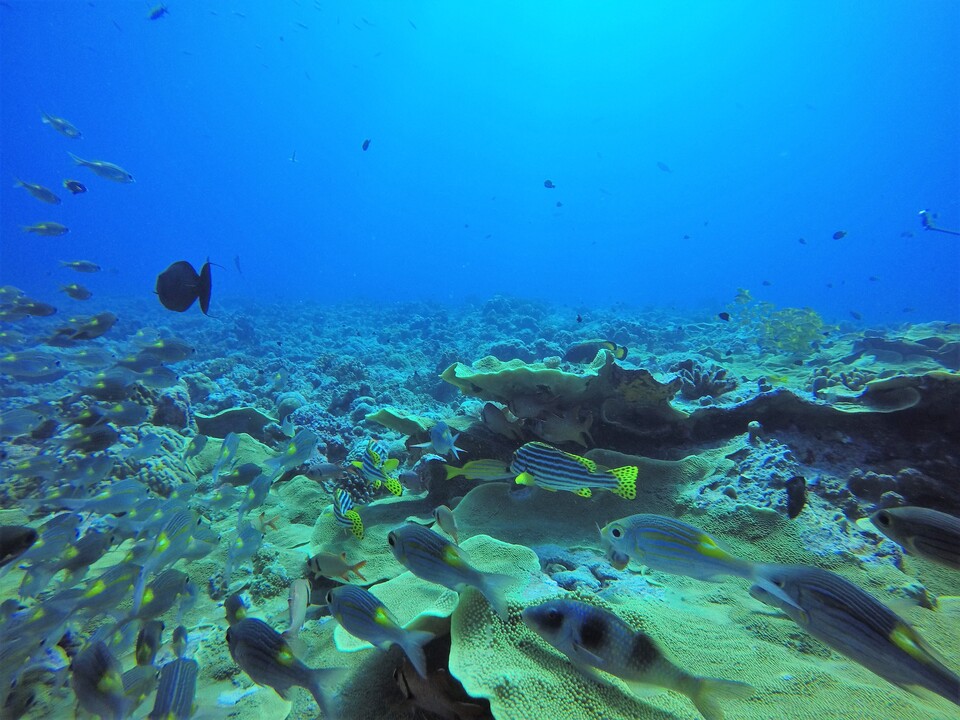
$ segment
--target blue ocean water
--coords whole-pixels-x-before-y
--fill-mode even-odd
[[[56,260],[85,258],[111,269],[93,282],[100,296],[150,296],[156,274],[174,260],[216,261],[215,300],[458,300],[502,293],[574,304],[612,302],[721,310],[740,286],[779,306],[811,306],[829,320],[860,314],[867,323],[960,318],[960,237],[921,230],[917,212],[929,207],[945,228],[960,228],[960,7],[954,2],[661,3],[491,2],[487,3],[170,2],[159,20],[146,19],[153,2],[7,1],[0,6],[2,93],[0,152],[0,281],[48,299],[66,279]],[[117,163],[136,176],[134,185],[114,185],[73,166],[66,153]],[[59,189],[63,205],[45,206],[11,184],[15,177]],[[51,219],[71,227],[61,239],[24,235],[20,226]],[[82,140],[68,140],[40,122],[41,111],[66,118],[83,132]],[[58,186],[67,176],[87,183],[89,193],[74,197]]]
[[[174,693],[126,692],[85,672],[105,665],[135,673],[133,631],[162,616],[168,634],[182,622],[189,649],[162,648],[153,662],[161,672],[198,664],[196,713],[208,718],[313,717],[339,705],[343,719],[430,717],[651,719],[719,717],[707,694],[735,718],[949,718],[960,704],[960,640],[955,625],[960,536],[960,134],[960,5],[954,0],[919,2],[432,2],[0,0],[0,717],[69,717],[77,705],[123,717],[166,716]],[[364,586],[397,617],[438,633],[424,653],[363,647],[387,614],[338,616],[326,593],[342,581]],[[214,268],[211,312],[165,310],[154,293],[158,272],[181,260]],[[661,654],[681,670],[723,680],[702,692],[668,674],[642,677],[668,690],[639,698],[570,669],[586,660],[622,678]],[[536,618],[556,597],[576,598],[571,623],[592,615],[590,648],[568,647]],[[350,667],[349,678],[283,691],[293,655],[312,668]],[[69,155],[121,165],[136,181],[116,184],[74,164]],[[14,178],[53,189],[63,202],[39,203]],[[274,654],[243,652],[283,631],[290,644]],[[242,600],[260,631],[245,637],[232,612]],[[43,114],[67,119],[83,133],[74,140],[41,121]],[[62,237],[31,234],[24,227],[45,222],[70,227]],[[629,647],[643,656],[607,665],[603,655]],[[59,261],[94,262],[103,271],[78,275]],[[193,680],[179,695],[184,717],[194,710]],[[405,553],[411,533],[435,554]],[[915,698],[901,687],[919,686],[941,697]],[[477,560],[478,576],[450,539]]]

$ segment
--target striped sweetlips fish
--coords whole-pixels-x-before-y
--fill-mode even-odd
[[[398,459],[388,459],[388,448],[383,443],[376,441],[369,441],[360,460],[353,461],[352,465],[358,469],[362,477],[376,489],[383,485],[395,496],[400,496],[404,489],[394,474],[399,464]]]
[[[510,470],[516,474],[515,483],[523,485],[535,485],[551,491],[568,491],[584,497],[590,497],[593,489],[604,489],[630,500],[636,498],[637,466],[626,466],[614,469],[600,468],[593,460],[562,451],[542,442],[530,442],[522,446],[515,452]]]
[[[364,536],[364,528],[362,520],[358,512],[355,508],[351,495],[345,490],[341,488],[336,488],[334,495],[333,509],[335,519],[337,523],[349,529],[358,540],[362,540]]]

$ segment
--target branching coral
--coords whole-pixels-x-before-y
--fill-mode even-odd
[[[727,377],[727,370],[712,364],[705,366],[699,364],[692,359],[688,359],[674,365],[670,370],[678,373],[683,382],[680,392],[681,396],[688,400],[696,400],[708,396],[715,398],[733,390],[738,386],[736,380]]]

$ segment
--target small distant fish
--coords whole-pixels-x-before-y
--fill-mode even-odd
[[[718,318],[725,322],[729,321],[731,317],[729,313],[724,311],[717,314]]]
[[[22,187],[28,191],[33,197],[43,202],[56,205],[61,204],[61,200],[57,195],[47,188],[38,184],[30,183],[17,179],[14,187]]]
[[[557,201],[555,206],[558,208],[562,207],[563,205],[564,204],[560,201]]]
[[[290,163],[295,163],[297,162],[296,155],[296,150],[294,150],[289,158]]]
[[[98,264],[84,260],[78,260],[76,261],[60,261],[61,267],[69,268],[77,272],[86,273],[93,273],[101,271],[103,269]]]
[[[457,447],[455,444],[460,434],[453,435],[448,425],[442,421],[438,421],[431,429],[430,433],[431,441],[412,445],[411,447],[426,448],[431,448],[436,455],[445,456],[452,453],[455,460],[459,460],[459,452],[466,452],[461,448]]]
[[[371,141],[370,139],[365,139],[362,144],[362,151],[367,151],[370,145]]]
[[[787,496],[787,514],[790,519],[796,518],[801,512],[805,506],[807,497],[806,482],[804,477],[800,475],[795,475],[786,481],[785,487]]]
[[[43,113],[41,119],[43,123],[49,125],[58,132],[71,139],[78,139],[82,137],[81,132],[66,119]]]
[[[242,275],[243,273],[241,266],[240,261],[239,255],[235,255],[234,258],[234,264],[238,272]]]
[[[336,488],[334,495],[334,499],[333,506],[335,519],[338,524],[349,529],[357,540],[362,540],[364,536],[364,526],[361,518],[359,514],[354,508],[353,500],[349,493],[341,488]]]
[[[763,280],[761,284],[764,286],[771,286],[772,284],[771,282],[767,280]]]
[[[750,593],[755,599],[781,610],[807,633],[891,683],[907,690],[924,689],[940,695],[960,706],[960,677],[938,660],[938,655],[913,627],[873,596],[839,575],[813,566],[771,565],[757,565]]]
[[[914,237],[914,233],[911,231],[905,231],[907,230],[900,232],[900,237],[903,238],[910,238]]]
[[[61,286],[60,290],[73,299],[79,300],[83,301],[89,299],[93,294],[90,290],[79,284],[74,283],[69,285]]]
[[[839,230],[834,233],[833,232],[832,238],[836,240],[838,240],[843,238],[847,235],[847,231],[841,230]]]
[[[514,478],[515,474],[511,472],[509,462],[505,461],[489,459],[481,459],[466,463],[463,467],[456,467],[449,465],[444,465],[447,480],[462,476],[469,480],[492,481],[508,481]]]
[[[491,402],[484,403],[481,413],[481,416],[484,423],[492,432],[512,440],[518,441],[522,440],[523,432],[518,423],[512,422],[506,415],[503,409]],[[473,463],[468,463],[465,467],[473,465]]]
[[[802,237],[798,239],[798,241],[799,243],[805,245],[807,244],[807,240],[806,242],[805,238]]]
[[[345,581],[349,580],[349,574],[352,573],[366,583],[366,578],[359,572],[367,563],[366,559],[353,564],[347,563],[347,553],[343,552],[339,554],[327,552],[321,552],[308,558],[307,564],[308,571],[316,577],[334,578],[339,577]]]
[[[280,455],[265,461],[264,466],[272,473],[274,478],[279,477],[284,473],[304,463],[313,455],[320,437],[310,429],[303,428],[283,448]]]
[[[868,280],[872,282],[876,282],[880,281],[880,277],[876,276],[869,276]]]
[[[869,517],[876,528],[891,540],[904,548],[909,554],[916,555],[945,566],[960,570],[960,518],[933,509],[911,506],[881,509]]]
[[[230,654],[239,667],[247,673],[254,682],[271,687],[284,698],[291,687],[298,686],[307,689],[320,707],[323,717],[335,717],[333,695],[327,688],[339,682],[345,674],[345,670],[339,668],[319,669],[308,667],[297,657],[281,634],[261,620],[254,618],[244,618],[229,626],[225,634]]]
[[[684,236],[683,234],[683,239],[686,240],[692,239],[691,238],[691,236],[687,234],[685,234]]]
[[[183,458],[184,461],[188,460],[200,454],[206,445],[208,440],[207,436],[199,433],[193,437],[187,445],[184,451]]]
[[[100,177],[114,182],[123,183],[133,183],[134,179],[132,175],[117,165],[104,161],[95,160],[91,161],[85,160],[71,153],[68,153],[77,165],[86,167]]]
[[[426,659],[423,647],[436,636],[430,632],[405,629],[379,599],[366,589],[351,585],[341,585],[328,591],[326,598],[330,613],[347,632],[372,644],[382,650],[387,650],[395,644],[400,646],[420,676],[426,676]]]
[[[657,163],[658,170],[659,169],[664,172],[671,173],[672,171],[670,167],[664,163],[659,161]]]
[[[77,322],[73,332],[68,335],[70,340],[88,340],[95,339],[102,336],[114,326],[118,320],[117,316],[110,312],[106,311],[93,316],[81,322]]]
[[[858,321],[862,320],[862,314],[857,311],[851,310],[849,313],[853,319],[857,320]]]
[[[582,323],[583,321],[582,315],[578,313],[576,317],[576,322],[578,323]]]
[[[718,702],[720,698],[746,698],[753,694],[753,687],[744,683],[692,675],[670,661],[653,638],[640,630],[635,630],[613,613],[596,606],[572,599],[556,599],[523,609],[522,621],[552,646],[567,656],[575,666],[592,675],[595,668],[620,678],[637,694],[642,694],[652,686],[662,687],[686,695],[707,720],[720,720],[724,715]]]
[[[388,534],[388,544],[397,560],[419,578],[435,583],[452,590],[459,591],[468,586],[473,587],[482,593],[501,619],[507,619],[507,607],[505,589],[515,581],[511,576],[482,572],[472,566],[465,552],[458,546],[432,530],[417,524],[408,522]]]
[[[714,581],[719,576],[729,575],[750,578],[753,571],[753,564],[729,554],[710,536],[701,529],[677,519],[655,514],[637,514],[612,522],[600,530],[601,544],[607,552],[608,559],[615,568],[624,569],[631,558],[652,570],[690,577],[705,581]]]
[[[447,505],[440,505],[434,509],[433,516],[437,524],[445,532],[452,537],[455,543],[459,544],[457,522],[452,510]]]
[[[600,339],[593,339],[579,342],[568,347],[564,354],[563,359],[568,362],[579,363],[588,363],[593,361],[600,350],[608,350],[617,360],[622,360],[626,358],[628,354],[628,348],[620,345],[612,341]]]
[[[50,221],[40,222],[30,226],[21,226],[24,232],[36,234],[42,236],[52,237],[61,236],[69,232],[69,228],[59,223]]]
[[[158,4],[151,9],[148,14],[148,20],[156,20],[161,18],[165,15],[170,13],[168,9],[164,4]]]
[[[413,29],[415,30],[419,29],[417,27],[412,20],[408,19],[408,22]]]
[[[209,260],[203,265],[199,274],[189,262],[184,260],[172,263],[169,267],[157,276],[155,291],[165,308],[178,312],[186,312],[199,298],[200,308],[204,315],[208,314],[212,286],[211,265]]]
[[[547,179],[548,180],[545,180],[543,184],[545,188],[550,189],[555,189],[556,185],[551,180]]]

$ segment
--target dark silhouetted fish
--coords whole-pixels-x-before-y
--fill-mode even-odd
[[[370,139],[365,139],[362,144],[362,149],[363,151],[367,151],[369,147],[371,142]]]
[[[792,519],[797,517],[803,509],[806,502],[806,485],[805,478],[800,475],[792,476],[786,483],[787,503],[787,511],[788,517]]]
[[[12,561],[28,550],[36,541],[38,537],[36,530],[30,527],[13,525],[0,526],[0,567]]]
[[[199,298],[201,310],[204,314],[208,314],[212,283],[210,265],[209,260],[203,265],[199,274],[188,261],[179,261],[170,265],[166,270],[159,274],[157,278],[155,291],[165,308],[178,312],[185,312]]]
[[[659,169],[664,172],[668,172],[668,173],[672,172],[671,168],[664,163],[658,161],[657,164],[658,169]]]

